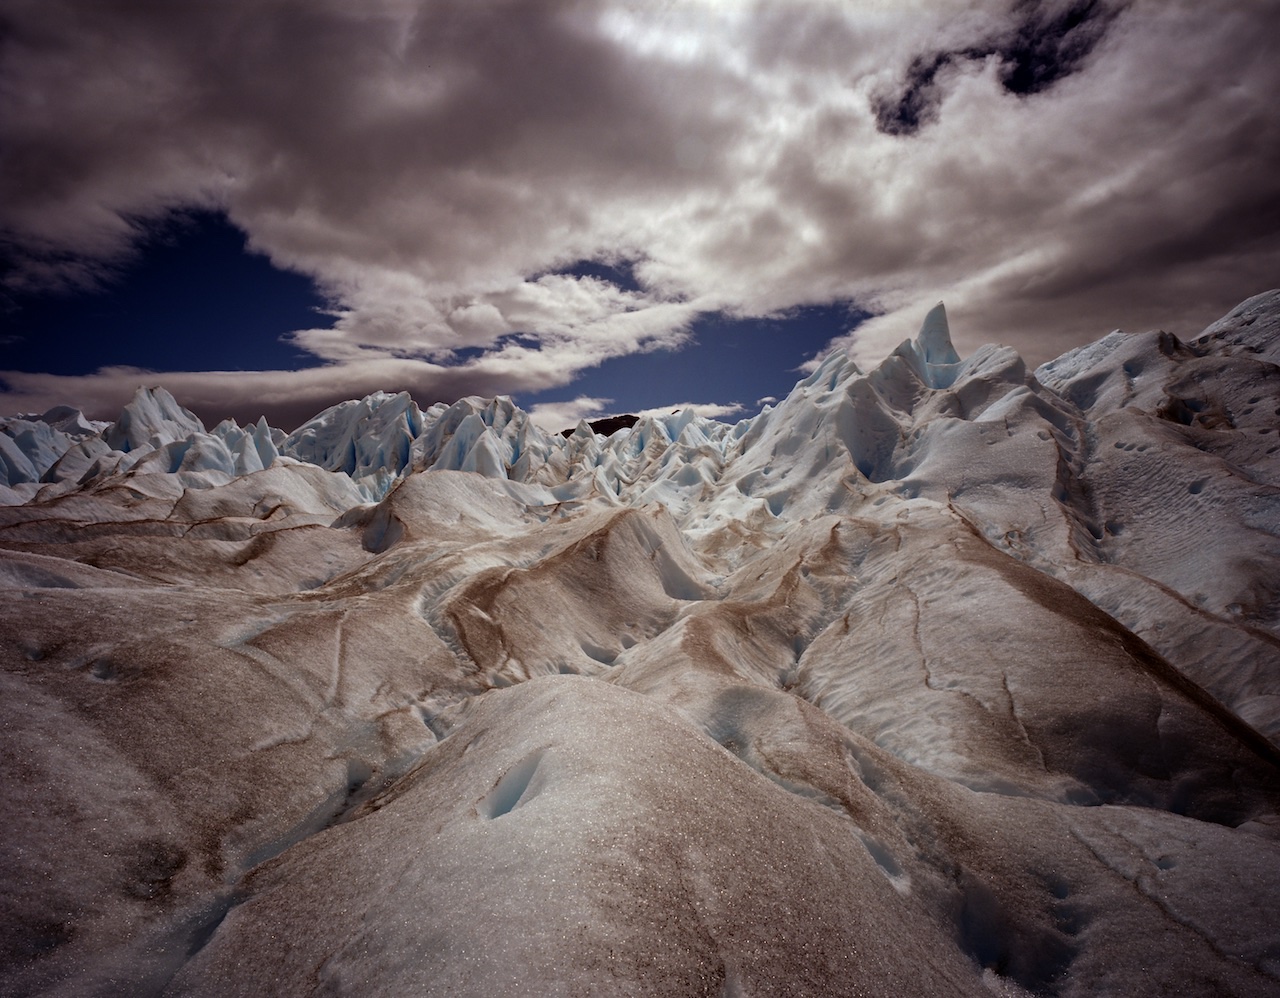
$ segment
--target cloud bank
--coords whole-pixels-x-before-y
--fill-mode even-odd
[[[850,3],[421,2],[417,0],[225,0],[216,4],[141,4],[127,0],[5,0],[0,18],[0,231],[15,263],[5,278],[13,289],[81,282],[128,255],[150,223],[183,208],[222,210],[275,265],[312,276],[333,306],[334,328],[296,331],[292,339],[326,365],[298,372],[165,372],[162,381],[199,410],[301,415],[372,388],[407,388],[424,399],[554,389],[610,357],[680,346],[699,313],[765,316],[800,305],[847,301],[878,314],[837,344],[870,364],[912,332],[929,306],[944,298],[961,352],[991,339],[1015,344],[1034,364],[1114,327],[1192,332],[1280,275],[1280,66],[1272,52],[1280,6],[1243,0],[1211,5],[1175,0],[915,0]],[[144,375],[111,369],[78,378],[1,371],[12,410],[72,399],[90,409],[115,406]],[[571,272],[581,260],[631,268],[634,287]]]

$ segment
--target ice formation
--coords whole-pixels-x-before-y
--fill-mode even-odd
[[[0,993],[63,995],[625,995],[1277,995],[1280,978],[1280,291],[1249,299],[1195,339],[1115,333],[1031,372],[1008,347],[957,357],[942,308],[874,371],[833,354],[777,406],[731,427],[682,411],[600,435],[584,422],[567,436],[546,434],[506,397],[419,408],[408,395],[377,394],[328,409],[289,435],[262,422],[206,428],[163,389],[142,389],[115,422],[97,425],[67,407],[0,420],[0,585],[4,591],[0,758],[8,800],[0,826]]]

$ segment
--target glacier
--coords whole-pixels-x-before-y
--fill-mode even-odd
[[[378,393],[329,408],[289,434],[260,421],[207,427],[162,387],[142,388],[114,422],[94,422],[70,406],[0,419],[0,763],[8,800],[0,822],[0,993],[19,995],[1157,995],[1278,995],[1280,977],[1280,290],[1253,297],[1193,338],[1116,332],[1032,370],[1007,346],[957,356],[943,308],[872,371],[833,353],[776,405],[731,426],[682,410],[603,435],[584,422],[566,435],[546,433],[506,396],[419,407],[408,394]]]

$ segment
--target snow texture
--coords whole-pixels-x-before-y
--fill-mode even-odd
[[[1253,297],[1189,343],[1163,333],[1113,334],[1032,371],[1007,347],[956,356],[942,305],[875,371],[833,354],[777,405],[731,427],[687,412],[640,419],[605,437],[583,422],[568,436],[545,434],[507,397],[420,408],[405,394],[379,393],[330,408],[288,435],[265,424],[205,426],[161,388],[142,389],[112,424],[94,424],[70,407],[0,420],[0,763],[7,799],[0,827],[0,993],[20,995],[1157,995],[1278,995],[1280,984],[1280,291]]]

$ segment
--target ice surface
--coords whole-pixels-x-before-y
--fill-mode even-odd
[[[642,419],[605,437],[583,422],[568,437],[543,434],[508,397],[419,407],[407,394],[379,393],[330,408],[288,436],[262,421],[205,428],[162,388],[142,389],[114,424],[92,424],[70,407],[0,420],[0,770],[7,795],[0,830],[0,993],[67,995],[547,994],[1276,995],[1280,980],[1280,291],[1250,299],[1196,338],[1115,333],[1030,372],[1008,347],[956,356],[941,305],[886,362],[866,372],[837,352],[776,405],[731,427],[686,411]]]

